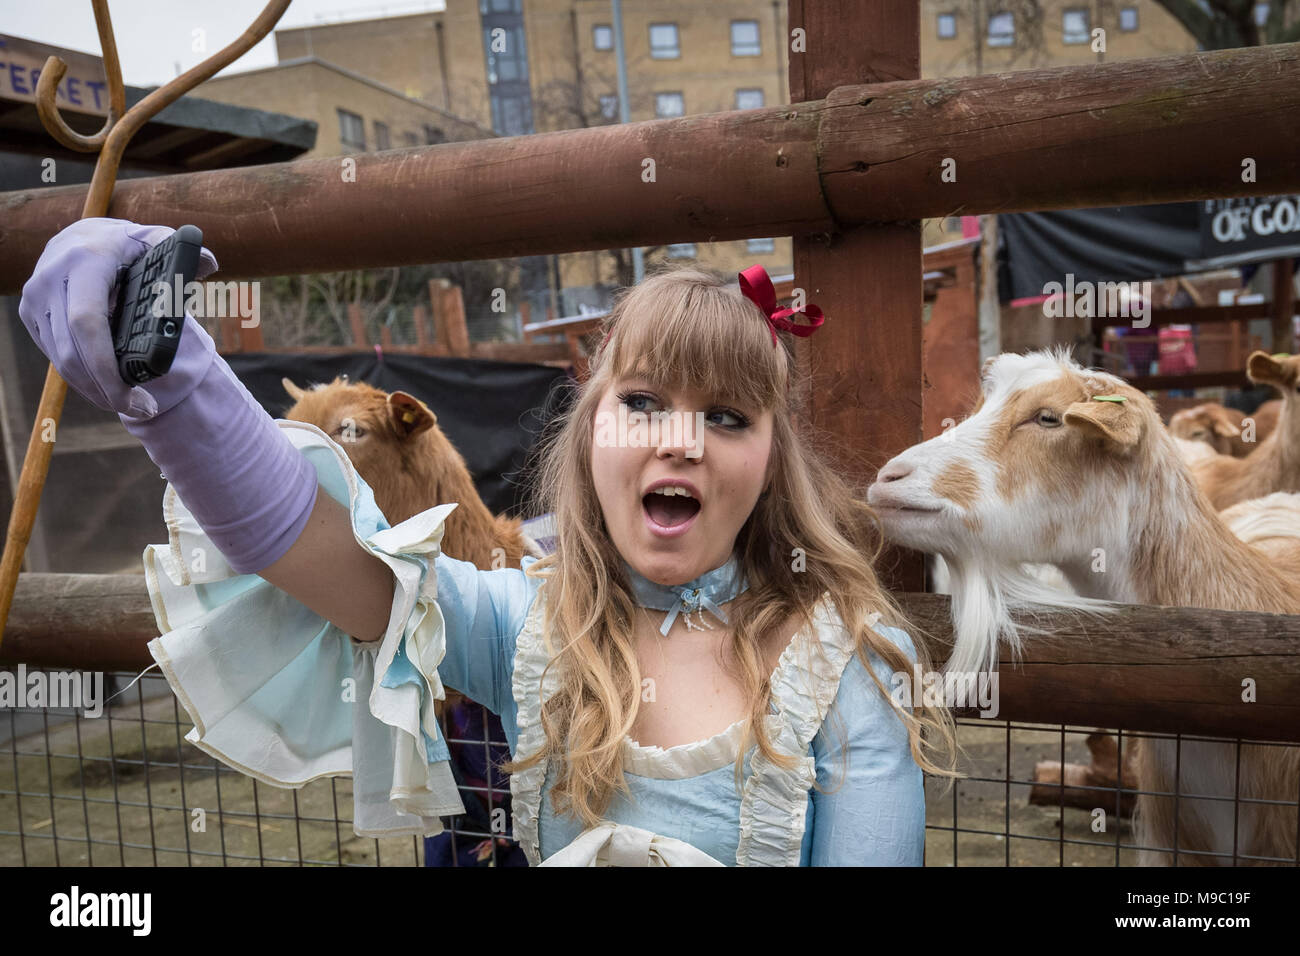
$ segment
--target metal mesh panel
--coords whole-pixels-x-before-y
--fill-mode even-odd
[[[193,866],[302,865],[355,866],[411,866],[425,863],[425,841],[419,838],[363,839],[352,834],[350,778],[318,780],[297,791],[265,785],[220,763],[183,740],[190,725],[163,678],[148,674],[111,702],[98,719],[49,708],[0,710],[0,865]],[[1126,805],[1138,791],[1130,775],[1119,776],[1119,763],[1139,735],[1114,730],[965,719],[957,721],[966,778],[951,785],[939,778],[927,777],[926,865],[939,866],[1136,866],[1139,855]],[[460,781],[465,802],[480,799],[488,813],[447,819],[452,865],[468,851],[477,865],[501,865],[516,849],[504,822],[508,785],[495,777],[486,784]],[[1035,765],[1045,761],[1086,766],[1092,759],[1086,740],[1100,733],[1114,737],[1118,786],[1069,785],[1074,805],[1066,805],[1067,786],[1059,782],[1034,782]],[[1244,807],[1279,803],[1300,819],[1300,802],[1170,792],[1163,799],[1231,802],[1235,826]],[[484,760],[501,758],[482,721],[482,737],[451,737],[453,743],[483,748]],[[1267,861],[1249,857],[1235,844],[1224,863],[1269,862],[1297,865],[1300,848]],[[105,696],[130,683],[134,674],[105,675]],[[1184,743],[1208,738],[1148,734]],[[1239,769],[1243,741],[1231,741]],[[1095,801],[1078,798],[1079,791],[1096,792]],[[1028,800],[1036,787],[1040,803]]]

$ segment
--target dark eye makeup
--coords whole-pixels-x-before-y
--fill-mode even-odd
[[[644,401],[657,404],[659,400],[653,395],[643,390],[630,389],[617,393],[620,403],[627,405],[630,411],[650,412],[655,409],[636,406],[637,402]],[[734,431],[739,431],[749,427],[752,423],[749,418],[739,411],[726,406],[715,406],[706,414],[710,416],[717,415],[729,415],[736,420],[734,424],[711,422],[719,427]]]

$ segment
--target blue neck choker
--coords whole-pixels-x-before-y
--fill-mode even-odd
[[[737,557],[734,552],[725,564],[682,585],[669,587],[652,582],[639,573],[625,560],[624,566],[637,602],[640,606],[668,612],[660,629],[662,635],[667,636],[678,613],[682,614],[688,629],[713,629],[703,618],[703,611],[707,610],[724,623],[730,623],[719,605],[726,604],[749,587]],[[691,619],[690,614],[696,614],[700,623],[695,625]]]

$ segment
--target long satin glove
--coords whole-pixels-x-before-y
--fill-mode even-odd
[[[301,533],[314,506],[318,487],[315,471],[235,376],[202,326],[187,313],[177,355],[168,373],[142,385],[130,386],[120,378],[107,322],[117,271],[175,232],[168,226],[143,226],[120,219],[81,219],[51,238],[23,290],[18,313],[29,334],[69,386],[97,407],[116,412],[126,429],[137,438],[236,573],[257,573],[283,556]],[[216,270],[217,261],[205,247],[197,274],[200,278]]]

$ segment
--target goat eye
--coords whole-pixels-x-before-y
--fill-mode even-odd
[[[1040,409],[1036,415],[1034,420],[1038,425],[1049,428],[1058,427],[1062,424],[1060,417],[1053,412],[1047,409]]]

